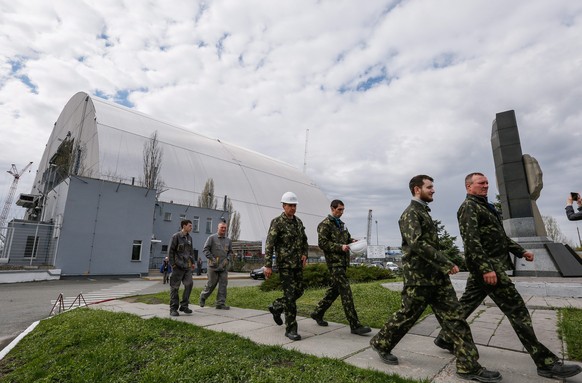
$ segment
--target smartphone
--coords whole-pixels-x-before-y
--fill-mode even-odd
[[[576,192],[571,192],[571,196],[573,201],[577,201],[579,197],[579,194]]]

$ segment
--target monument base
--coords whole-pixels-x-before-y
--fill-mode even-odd
[[[513,258],[515,266],[515,276],[555,277],[560,277],[562,276],[555,263],[552,255],[545,246],[547,244],[553,244],[553,242],[546,237],[514,237],[512,239],[521,245],[525,249],[534,253],[534,262],[527,262],[524,258],[514,257]]]

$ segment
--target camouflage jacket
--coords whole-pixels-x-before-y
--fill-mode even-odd
[[[308,244],[304,226],[299,218],[294,216],[291,220],[283,213],[272,220],[270,226],[266,241],[265,267],[272,267],[272,255],[276,254],[276,262],[279,269],[291,269],[302,268],[301,256],[308,254]]]
[[[328,267],[347,267],[349,264],[349,252],[342,251],[342,246],[351,243],[352,239],[350,234],[343,222],[339,219],[339,228],[336,222],[335,218],[330,215],[319,224],[317,229],[318,235],[318,245],[324,253]]]
[[[455,265],[439,250],[439,245],[437,232],[437,228],[428,212],[428,207],[413,199],[412,201],[402,214],[399,220],[399,225],[402,238],[402,243],[403,259],[402,257],[404,286],[422,286],[441,285],[450,281],[448,273]]]
[[[181,231],[174,234],[171,239],[168,249],[169,262],[172,267],[182,270],[188,270],[196,261],[192,244],[192,239],[189,233],[183,234]]]
[[[512,269],[512,263],[509,257],[510,252],[521,258],[525,251],[521,246],[509,238],[505,233],[500,215],[486,198],[473,195],[468,195],[457,212],[459,226],[464,245],[465,257],[467,266],[470,271],[481,275],[491,271],[501,272]]]

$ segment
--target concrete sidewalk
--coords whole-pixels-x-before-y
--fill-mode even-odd
[[[90,306],[95,309],[132,313],[144,318],[158,317],[181,321],[216,331],[222,331],[240,335],[260,344],[275,345],[312,355],[339,359],[358,367],[377,370],[414,379],[428,379],[434,382],[447,383],[466,382],[455,375],[455,359],[451,354],[434,346],[433,341],[440,328],[434,316],[429,316],[415,326],[403,339],[392,352],[401,360],[399,366],[390,366],[381,362],[376,352],[370,349],[369,340],[379,329],[375,329],[365,337],[351,334],[348,326],[330,322],[329,327],[320,327],[310,318],[298,317],[299,332],[303,339],[294,343],[284,336],[284,326],[276,326],[269,311],[244,309],[232,307],[230,311],[218,310],[212,307],[199,307],[192,304],[193,314],[170,318],[168,305],[151,305],[115,300]],[[485,367],[498,370],[502,373],[504,382],[520,383],[556,381],[538,376],[533,362],[522,346],[507,320],[496,306],[487,300],[469,319],[474,338],[480,353],[480,362]],[[551,292],[561,293],[564,286],[582,291],[582,280],[567,280],[549,281],[537,277],[533,282],[547,286],[536,291],[547,295],[523,295],[530,310],[538,339],[562,358],[565,346],[557,334],[557,308],[570,307],[582,308],[582,300],[575,297],[549,296]],[[516,284],[521,291],[529,282],[516,279]],[[582,383],[582,373],[566,381]],[[460,293],[464,284],[453,282]],[[386,284],[388,288],[399,289],[397,284]]]

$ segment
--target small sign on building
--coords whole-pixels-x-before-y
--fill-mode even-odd
[[[367,248],[367,258],[370,259],[384,259],[385,257],[385,246],[381,245],[368,245]]]

